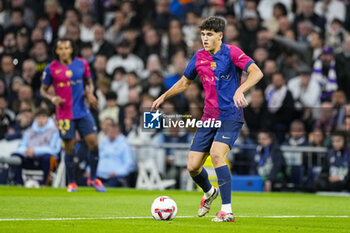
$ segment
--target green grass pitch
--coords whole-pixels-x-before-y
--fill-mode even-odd
[[[144,191],[128,189],[108,189],[106,193],[98,193],[90,188],[80,188],[78,193],[67,193],[65,189],[42,188],[38,189],[29,189],[18,187],[0,187],[0,233],[21,232],[37,232],[41,233],[56,232],[70,233],[75,232],[160,232],[171,233],[200,232],[267,232],[271,233],[298,232],[350,232],[350,197],[340,197],[318,196],[313,194],[275,193],[232,193],[232,204],[236,219],[236,223],[211,223],[211,217],[195,218],[202,194],[200,192],[168,191]],[[171,197],[176,201],[178,208],[177,218],[172,221],[156,221],[151,218],[150,207],[153,200],[160,195],[166,195]],[[210,216],[214,216],[220,207],[220,199],[217,199],[213,204]],[[143,218],[130,218],[132,217],[145,217]]]

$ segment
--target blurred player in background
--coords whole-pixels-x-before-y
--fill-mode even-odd
[[[64,142],[65,158],[68,182],[67,192],[75,192],[78,190],[75,179],[74,159],[76,139],[75,138],[75,132],[77,129],[82,139],[83,137],[92,153],[88,153],[88,160],[91,170],[91,179],[88,180],[88,185],[93,185],[98,192],[106,192],[105,188],[100,180],[96,178],[96,171],[98,160],[98,152],[97,129],[95,122],[84,100],[84,95],[91,106],[96,107],[98,103],[93,93],[94,88],[93,83],[90,77],[90,72],[88,63],[83,59],[75,57],[75,47],[72,41],[68,39],[58,39],[54,47],[54,55],[56,59],[47,66],[44,71],[41,89],[41,95],[45,98],[49,99],[56,107],[57,118],[59,123],[60,134]],[[54,86],[56,95],[51,95],[48,90],[50,85]]]
[[[209,212],[212,202],[218,195],[218,190],[211,185],[206,170],[202,167],[209,153],[217,175],[222,202],[221,210],[212,221],[219,222],[234,222],[235,220],[231,207],[231,176],[230,171],[225,162],[226,157],[238,136],[243,124],[243,107],[248,104],[243,94],[256,84],[261,79],[263,75],[261,71],[251,58],[244,54],[238,47],[225,44],[222,43],[223,34],[225,27],[225,22],[222,18],[213,16],[206,19],[200,24],[201,36],[202,42],[204,49],[198,50],[189,63],[181,79],[170,89],[153,102],[152,109],[157,109],[165,100],[185,91],[197,75],[201,78],[205,92],[205,107],[203,112],[202,121],[213,118],[222,122],[220,128],[199,128],[194,137],[190,150],[188,160],[188,171],[195,182],[203,189],[204,193],[200,207],[198,211],[198,216],[202,217]],[[241,74],[243,70],[249,73],[246,81],[241,86]]]

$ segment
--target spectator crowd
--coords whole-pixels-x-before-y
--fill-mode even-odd
[[[135,156],[129,144],[143,145],[169,143],[190,143],[194,129],[177,129],[149,132],[143,131],[142,116],[144,111],[149,111],[153,101],[173,85],[181,78],[189,60],[202,45],[198,26],[205,17],[216,15],[224,17],[227,23],[222,42],[240,47],[248,56],[252,57],[263,72],[265,77],[246,96],[250,104],[244,109],[246,126],[236,145],[259,145],[256,150],[240,150],[235,162],[245,161],[249,164],[238,168],[234,165],[233,173],[258,174],[264,177],[266,190],[274,189],[276,183],[284,184],[290,179],[297,185],[310,188],[340,190],[350,187],[349,182],[350,162],[348,145],[350,145],[350,1],[344,0],[142,0],[0,0],[0,141],[21,140],[15,155],[22,157],[22,164],[27,165],[28,159],[51,163],[48,154],[59,160],[60,156],[58,145],[60,139],[51,138],[56,144],[46,139],[45,149],[34,150],[35,142],[28,136],[42,132],[51,132],[56,122],[54,105],[40,96],[41,77],[44,69],[53,59],[52,49],[57,38],[68,38],[75,42],[79,56],[87,60],[91,69],[99,103],[97,109],[91,109],[99,128],[100,160],[97,173],[104,181],[112,186],[131,186],[130,176],[136,172]],[[185,93],[165,102],[161,109],[166,115],[186,114],[197,119],[201,117],[204,95],[201,81],[198,77]],[[304,152],[290,152],[281,154],[280,145],[295,147],[306,146],[328,148],[328,153],[320,163],[314,154],[310,166],[306,168]],[[179,176],[174,169],[174,150],[167,149],[164,167],[174,176]],[[88,168],[81,166],[83,159],[78,159],[77,166],[84,167],[82,176],[88,179]],[[42,165],[47,173],[52,168]],[[297,158],[291,166],[290,158]],[[246,78],[246,74],[242,74],[242,83]],[[84,150],[84,143],[77,150]],[[52,144],[54,148],[46,149]]]

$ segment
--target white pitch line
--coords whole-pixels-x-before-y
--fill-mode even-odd
[[[122,219],[120,220],[127,219],[152,219],[152,217],[148,217],[138,216],[136,217],[90,217],[70,218],[48,218],[28,219],[22,218],[4,219],[0,219],[0,223],[2,221],[62,221],[83,220],[115,220]],[[306,215],[302,215],[300,216],[235,216],[238,218],[350,218],[350,216],[328,216]],[[197,218],[197,216],[178,216],[175,218]],[[215,217],[213,216],[205,216],[208,217]]]
[[[303,215],[299,216],[237,216],[235,217],[244,218],[350,218],[350,216],[326,216],[310,215]]]

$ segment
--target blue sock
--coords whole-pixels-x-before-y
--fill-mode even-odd
[[[71,183],[75,182],[75,168],[74,159],[74,155],[66,154],[65,155],[65,159],[66,171],[68,182],[68,184]]]
[[[218,179],[218,183],[222,200],[222,204],[230,204],[231,202],[231,175],[229,169],[227,165],[221,167],[215,168],[216,174]]]
[[[96,173],[98,162],[99,157],[98,154],[98,150],[96,151],[89,151],[88,156],[88,160],[90,167],[91,171],[90,175],[91,179],[92,180],[96,179]]]
[[[191,178],[196,182],[194,183],[196,183],[201,187],[204,192],[208,192],[211,189],[212,185],[211,186],[210,182],[208,178],[208,174],[207,171],[203,168],[200,174],[194,177]]]

